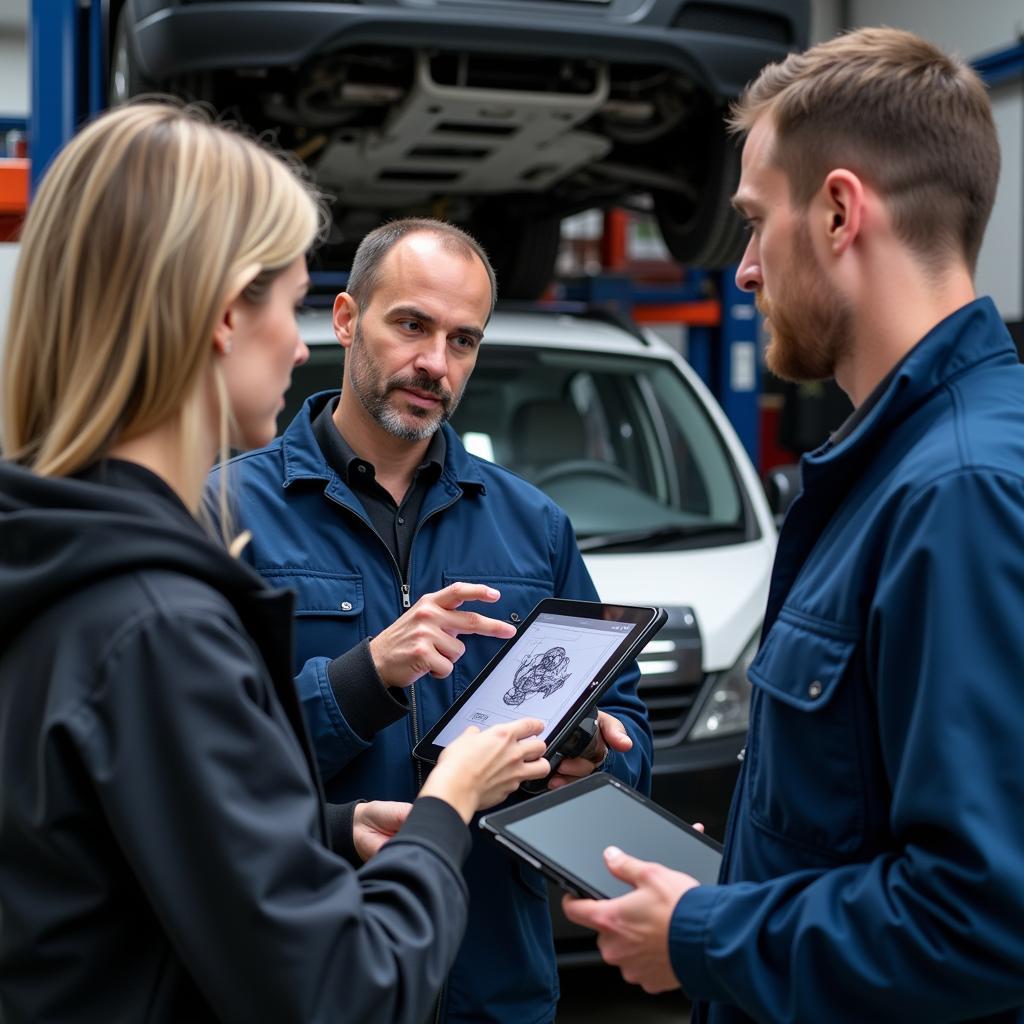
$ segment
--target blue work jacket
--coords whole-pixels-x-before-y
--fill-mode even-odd
[[[374,531],[358,497],[328,465],[312,431],[312,420],[337,391],[311,396],[282,436],[267,447],[239,456],[229,464],[229,486],[235,498],[237,526],[253,532],[245,557],[272,586],[292,588],[296,595],[296,682],[330,801],[359,799],[414,800],[425,770],[410,756],[413,747],[489,660],[503,641],[463,635],[466,650],[449,679],[422,678],[410,691],[411,713],[365,741],[346,723],[333,694],[326,670],[329,661],[394,623],[404,608],[403,582],[393,556]],[[502,592],[496,604],[467,603],[462,608],[509,621],[521,621],[542,598],[598,599],[565,513],[542,492],[505,469],[467,454],[456,433],[445,425],[446,454],[443,472],[425,495],[408,565],[408,602],[458,581],[486,583]],[[552,1021],[559,992],[545,882],[538,874],[474,831],[474,846],[464,870],[471,895],[467,931],[446,987],[442,1020],[528,1024]],[[652,743],[645,706],[637,694],[638,669],[631,663],[599,704],[622,722],[635,743],[629,753],[611,753],[605,768],[631,785],[649,791]]]
[[[935,327],[907,356],[861,423],[838,445],[828,443],[802,461],[803,491],[787,516],[779,541],[760,652],[749,670],[753,691],[749,740],[732,808],[721,885],[695,888],[679,900],[669,930],[674,971],[696,1001],[695,1022],[869,1022],[1024,1021],[1024,368],[990,299],[967,304]]]

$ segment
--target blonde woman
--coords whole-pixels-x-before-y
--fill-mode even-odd
[[[308,357],[293,314],[308,285],[304,255],[318,231],[317,201],[284,163],[255,144],[174,106],[141,103],[105,115],[72,140],[46,175],[26,221],[2,373],[4,455],[0,475],[0,1018],[6,1021],[422,1021],[456,951],[466,915],[466,891],[460,872],[471,814],[548,771],[537,721],[467,735],[449,748],[406,820],[406,805],[360,804],[355,811],[325,808],[292,683],[289,594],[274,591],[207,536],[196,520],[205,475],[219,453],[268,442],[294,366]],[[356,871],[335,849],[353,848],[369,862]]]

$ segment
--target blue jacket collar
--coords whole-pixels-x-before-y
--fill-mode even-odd
[[[337,390],[315,393],[307,399],[282,436],[281,447],[284,466],[283,486],[286,488],[298,480],[313,480],[329,483],[335,478],[316,440],[312,427],[313,420],[327,402],[339,394]],[[476,461],[467,453],[457,434],[447,423],[442,426],[447,446],[444,469],[440,480],[463,489],[474,489],[486,494],[486,486]]]
[[[963,306],[932,328],[906,356],[874,407],[852,433],[839,444],[828,442],[803,458],[804,473],[830,472],[840,468],[846,473],[874,450],[881,439],[888,435],[894,425],[904,420],[927,398],[966,370],[987,361],[1015,365],[1018,361],[1016,349],[991,298],[983,297]]]

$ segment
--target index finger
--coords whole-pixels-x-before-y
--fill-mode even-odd
[[[435,593],[434,597],[438,604],[445,608],[452,610],[459,607],[463,602],[474,600],[492,603],[500,599],[500,591],[484,584],[474,584],[462,582],[456,582]]]
[[[465,633],[508,639],[515,635],[517,628],[510,623],[501,620],[487,617],[475,612],[461,612],[453,611],[445,626],[445,631],[455,636]]]

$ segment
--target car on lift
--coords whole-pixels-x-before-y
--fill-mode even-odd
[[[345,266],[361,236],[382,220],[409,214],[440,215],[472,231],[491,253],[505,298],[534,298],[552,279],[562,218],[585,209],[637,203],[652,207],[671,256],[684,265],[714,269],[736,261],[743,248],[743,228],[728,202],[738,178],[738,150],[723,128],[724,107],[764,65],[807,43],[810,0],[163,0],[110,0],[111,102],[157,90],[206,101],[300,156],[333,204],[335,229],[329,248],[336,266]]]
[[[669,621],[639,657],[640,693],[647,705],[654,737],[653,798],[687,821],[704,821],[710,835],[721,838],[746,734],[750,690],[746,672],[758,644],[776,542],[775,524],[762,487],[743,446],[715,399],[682,356],[654,333],[597,311],[507,310],[500,306],[489,323],[474,373],[451,423],[469,451],[525,477],[552,497],[570,515],[586,565],[603,600],[666,607]],[[334,336],[329,310],[313,308],[300,315],[300,330],[311,351],[309,361],[296,369],[279,424],[283,428],[310,394],[340,386],[343,353]],[[562,920],[555,911],[561,961],[593,956],[593,939]]]

